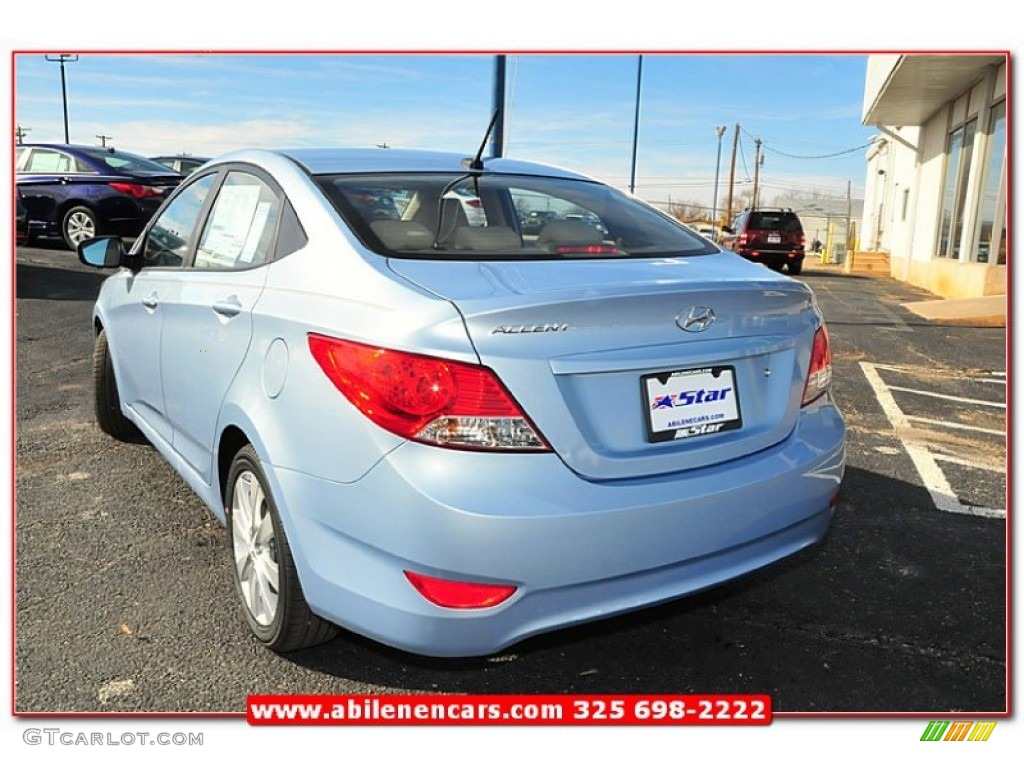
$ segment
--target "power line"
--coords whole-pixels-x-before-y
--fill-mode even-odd
[[[812,155],[801,155],[789,153],[771,147],[762,141],[762,147],[782,156],[794,159],[805,159],[812,160],[827,159],[841,156],[864,150],[878,140],[873,138],[862,145],[826,154]],[[743,132],[756,141],[756,137],[744,128],[742,128]]]
[[[740,154],[745,176],[748,181],[750,180],[750,174],[746,164],[745,155],[742,143],[740,141],[739,146]],[[745,129],[740,129],[745,131],[746,133]]]

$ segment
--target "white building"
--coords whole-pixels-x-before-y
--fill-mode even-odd
[[[862,124],[877,126],[878,134],[867,154],[864,216],[859,249],[889,253],[891,275],[947,298],[1005,294],[1007,289],[1007,55],[926,55],[869,55]]]

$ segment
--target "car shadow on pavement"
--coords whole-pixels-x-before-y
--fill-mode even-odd
[[[492,657],[466,660],[435,660],[393,650],[347,633],[329,644],[287,656],[296,664],[337,678],[410,691],[508,694],[698,692],[770,693],[777,712],[1004,712],[1006,708],[1006,573],[1005,524],[938,512],[922,487],[857,467],[848,467],[836,518],[826,541],[746,578],[657,607],[532,638]],[[941,548],[955,543],[955,558],[944,555]]]
[[[102,283],[109,275],[109,271],[76,271],[32,264],[18,263],[16,267],[15,288],[17,299],[28,299],[70,301],[95,301]]]

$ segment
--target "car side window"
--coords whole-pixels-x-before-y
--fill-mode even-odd
[[[32,173],[61,173],[82,172],[80,165],[75,158],[61,151],[49,149],[36,148],[31,152],[26,167],[22,170]]]
[[[142,254],[144,267],[166,266],[181,267],[187,255],[189,243],[206,199],[209,195],[216,177],[215,172],[202,177],[182,188],[149,229]]]
[[[228,173],[216,196],[204,228],[195,257],[194,267],[198,269],[242,269],[262,265],[273,258],[275,234],[282,206],[281,199],[271,187],[253,174],[240,171],[233,171]]]

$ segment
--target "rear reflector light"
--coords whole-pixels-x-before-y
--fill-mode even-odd
[[[131,183],[115,182],[110,182],[109,186],[121,193],[140,199],[151,197],[161,196],[163,192],[162,188]]]
[[[547,451],[549,447],[494,373],[483,366],[381,348],[311,333],[308,338],[311,354],[335,387],[358,409],[375,424],[402,437],[442,447],[482,450]]]
[[[806,406],[820,397],[827,392],[830,386],[832,374],[831,358],[829,337],[824,324],[816,330],[813,342],[810,364],[805,386],[802,405]]]
[[[505,601],[515,593],[517,587],[510,585],[498,585],[451,581],[422,575],[409,571],[404,571],[404,575],[422,596],[432,603],[441,607],[457,609],[477,609],[493,607]]]

